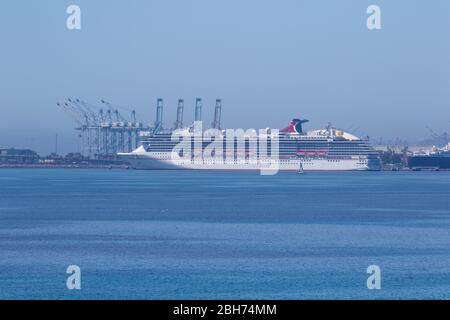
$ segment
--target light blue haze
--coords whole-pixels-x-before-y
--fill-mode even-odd
[[[175,119],[176,100],[181,97],[187,99],[186,122],[193,120],[193,107],[196,96],[204,97],[204,119],[209,124],[213,115],[213,105],[216,98],[223,98],[223,120],[226,127],[253,128],[282,127],[294,117],[303,117],[311,120],[308,129],[322,127],[330,121],[340,128],[355,128],[358,135],[388,140],[398,138],[414,141],[430,137],[426,124],[439,132],[448,131],[450,91],[447,84],[450,71],[450,2],[446,0],[424,1],[395,0],[290,0],[274,1],[264,0],[228,1],[206,0],[143,0],[121,1],[53,0],[41,1],[3,0],[0,10],[0,146],[30,147],[44,153],[54,151],[54,133],[60,134],[60,151],[76,151],[76,140],[71,119],[57,108],[55,103],[69,97],[79,97],[91,102],[106,99],[120,105],[136,108],[142,122],[154,122],[156,98],[166,98],[165,124],[170,127]],[[69,32],[66,28],[66,8],[71,4],[78,4],[82,10],[82,32]],[[366,8],[372,4],[380,5],[382,12],[382,31],[371,32],[366,29]]]

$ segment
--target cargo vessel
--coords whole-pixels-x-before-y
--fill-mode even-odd
[[[408,166],[413,170],[450,170],[450,142],[445,147],[441,148],[433,148],[431,151],[418,153],[412,155],[408,157]]]

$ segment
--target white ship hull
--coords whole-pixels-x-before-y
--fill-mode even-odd
[[[182,159],[172,160],[171,153],[166,153],[136,152],[119,154],[120,158],[129,163],[132,168],[140,170],[229,170],[233,171],[246,170],[259,170],[294,171],[356,171],[381,170],[378,166],[370,164],[366,158],[362,157],[356,157],[349,159],[330,160],[325,158],[323,159],[300,159],[282,160],[258,161],[238,160],[230,163],[221,161],[200,159],[196,160],[184,160]]]

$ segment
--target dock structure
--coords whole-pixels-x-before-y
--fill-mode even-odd
[[[139,147],[144,139],[152,135],[165,130],[163,120],[164,102],[162,98],[157,98],[156,111],[156,119],[153,125],[147,125],[142,122],[137,120],[137,114],[135,110],[116,105],[105,100],[100,100],[100,105],[94,105],[78,98],[69,98],[62,102],[58,102],[57,106],[64,110],[74,121],[77,125],[75,129],[78,133],[79,143],[79,147],[77,151],[84,156],[93,159],[115,158],[118,153],[125,153],[130,152]],[[184,99],[179,99],[178,102],[176,122],[171,130],[183,128],[184,103]],[[220,129],[221,105],[221,100],[217,98],[214,117],[213,128]],[[197,97],[195,105],[195,121],[202,121],[202,99]]]
[[[69,98],[64,102],[56,104],[70,115],[77,125],[78,137],[80,140],[79,152],[91,158],[101,158],[114,156],[119,152],[129,152],[140,145],[140,133],[150,129],[142,123],[136,120],[136,110],[129,111],[129,116],[123,116],[125,108],[123,108],[115,105],[104,100],[101,100],[101,106],[94,106],[80,99],[73,99]]]

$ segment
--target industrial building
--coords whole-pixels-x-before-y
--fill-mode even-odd
[[[21,164],[19,165],[26,164],[33,164],[39,162],[39,155],[34,151],[26,149],[18,149],[11,148],[7,149],[0,149],[0,164]]]

